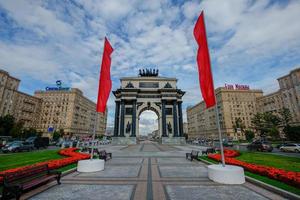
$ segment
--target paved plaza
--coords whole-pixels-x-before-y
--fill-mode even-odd
[[[75,172],[63,177],[61,185],[49,184],[43,188],[39,188],[39,192],[35,191],[23,196],[33,200],[52,200],[73,199],[80,200],[84,199],[91,200],[125,200],[129,199],[136,200],[148,200],[152,199],[159,200],[194,200],[203,199],[207,200],[212,199],[231,199],[236,200],[241,199],[245,200],[250,199],[262,200],[267,199],[283,199],[283,198],[270,192],[249,183],[241,185],[225,185],[214,183],[208,179],[207,171],[207,167],[204,163],[197,161],[192,162],[185,159],[185,154],[193,149],[198,150],[202,147],[197,147],[188,145],[182,146],[178,146],[162,145],[148,142],[136,145],[124,146],[104,146],[103,149],[114,154],[112,159],[106,162],[104,171],[92,173],[81,173]]]

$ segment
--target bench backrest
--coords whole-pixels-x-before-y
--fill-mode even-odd
[[[199,151],[192,150],[191,155],[196,156],[199,154]]]
[[[48,173],[48,165],[46,164],[44,165],[40,165],[27,168],[26,168],[23,170],[22,170],[15,172],[6,173],[4,176],[4,182],[7,183],[17,182],[17,181],[25,179],[30,179],[30,177],[40,176]]]
[[[99,155],[104,156],[106,156],[107,152],[105,150],[101,150],[99,153]]]
[[[212,148],[209,148],[205,151],[208,153],[214,153],[216,151]]]

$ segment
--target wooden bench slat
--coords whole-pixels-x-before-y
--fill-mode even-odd
[[[51,176],[46,176],[41,179],[37,179],[31,182],[28,182],[23,185],[23,189],[25,190],[40,184],[47,181],[52,179],[56,177],[55,175],[49,175]]]
[[[34,166],[23,170],[18,172],[14,172],[8,173],[3,175],[4,180],[3,185],[2,195],[2,199],[10,199],[10,194],[14,194],[17,200],[19,199],[21,194],[25,190],[31,189],[33,187],[46,182],[52,179],[56,179],[58,183],[59,184],[60,184],[60,180],[61,172],[49,171],[48,166],[47,164],[44,165]]]

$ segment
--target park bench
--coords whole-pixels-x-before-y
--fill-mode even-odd
[[[37,186],[52,180],[56,179],[58,184],[60,184],[60,182],[61,172],[49,170],[48,165],[46,164],[44,165],[35,166],[22,170],[22,171],[6,173],[2,175],[3,177],[3,181],[2,200],[11,199],[12,195],[13,196],[18,200],[24,191],[27,191]]]
[[[104,150],[100,150],[102,151],[98,151],[99,159],[104,159],[106,161],[110,159],[112,159],[112,153],[108,153]]]
[[[186,159],[188,159],[192,161],[194,160],[192,159],[198,159],[198,157],[199,151],[192,150],[192,152],[190,153],[186,153]]]
[[[216,152],[214,148],[208,148],[204,151],[202,151],[202,155],[206,154],[207,155],[210,153],[215,153]]]

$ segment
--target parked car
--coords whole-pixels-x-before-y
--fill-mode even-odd
[[[101,140],[99,143],[102,145],[106,145],[110,143],[110,141],[108,140]]]
[[[281,149],[279,148],[288,144],[289,143],[282,143],[277,145],[276,144],[276,148]]]
[[[67,148],[74,146],[72,144],[74,143],[70,140],[65,140],[67,141],[63,141],[60,146],[60,147],[64,146],[62,147]]]
[[[249,150],[264,151],[272,152],[273,148],[271,144],[265,141],[255,141],[253,142],[247,146],[248,151]]]
[[[0,149],[1,149],[13,138],[11,136],[0,136]]]
[[[6,143],[4,146],[3,148],[2,146],[2,152],[4,148],[5,149],[6,149],[11,145],[15,143],[21,143],[24,141],[20,141],[16,140],[15,141],[11,141]]]
[[[233,142],[231,141],[223,141],[223,146],[226,147],[233,147]]]
[[[199,141],[198,140],[194,140],[192,143],[192,144],[197,145],[199,144]]]
[[[286,144],[280,147],[281,152],[282,151],[287,151],[299,153],[300,151],[300,144]]]
[[[47,148],[49,145],[49,138],[47,137],[30,137],[26,139],[26,143],[27,142],[33,143],[35,148],[39,149],[40,148]]]
[[[2,147],[2,151],[5,153],[10,152],[17,152],[26,151],[30,151],[34,149],[34,147],[33,143],[27,142],[14,142],[9,145],[4,147],[3,149]]]

